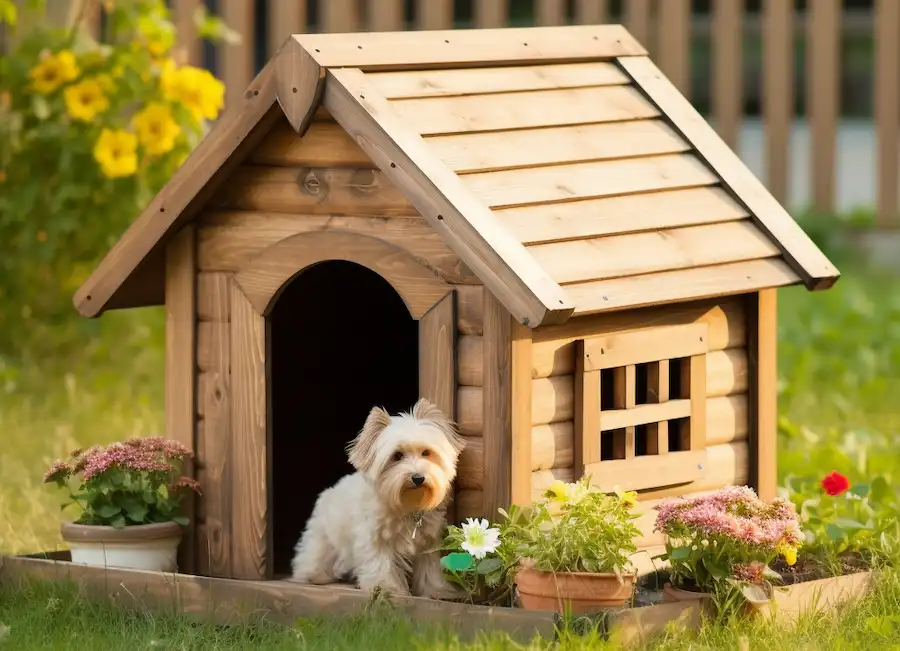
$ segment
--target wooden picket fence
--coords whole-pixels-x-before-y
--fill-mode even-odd
[[[411,29],[491,28],[531,24],[540,25],[622,23],[644,45],[676,86],[689,96],[699,81],[691,76],[692,39],[702,30],[710,45],[711,70],[708,78],[709,118],[728,145],[737,148],[747,90],[745,47],[748,34],[758,35],[762,48],[758,92],[765,137],[764,180],[777,199],[785,203],[788,195],[790,134],[799,90],[794,61],[798,42],[804,41],[803,104],[810,130],[810,183],[812,208],[833,213],[836,203],[837,132],[840,117],[841,43],[849,28],[874,40],[874,66],[871,104],[876,133],[876,210],[879,227],[900,228],[900,42],[900,0],[873,0],[872,10],[845,10],[841,0],[806,0],[803,11],[795,0],[759,0],[760,11],[749,11],[746,0],[709,0],[709,15],[692,14],[690,0],[532,0],[529,15],[515,15],[527,3],[514,0],[205,0],[207,6],[241,35],[241,44],[219,46],[210,57],[197,38],[193,16],[204,0],[168,0],[178,26],[179,43],[186,60],[211,67],[227,84],[226,103],[239,95],[263,64],[291,33],[310,32],[389,31]]]

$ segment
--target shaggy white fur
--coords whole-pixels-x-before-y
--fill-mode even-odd
[[[461,593],[442,578],[437,550],[442,542],[447,505],[459,455],[465,444],[453,424],[439,409],[425,399],[420,399],[410,412],[392,417],[380,407],[372,408],[360,433],[347,447],[350,462],[358,471],[343,478],[320,494],[304,532],[296,546],[291,581],[324,584],[353,578],[361,589],[370,591],[378,587],[396,595],[414,595],[435,598],[457,598]]]

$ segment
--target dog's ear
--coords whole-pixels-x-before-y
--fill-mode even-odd
[[[356,437],[349,443],[346,449],[349,461],[357,470],[363,472],[369,468],[374,461],[376,442],[379,436],[390,423],[391,419],[390,415],[381,407],[373,407],[366,420],[363,427]]]
[[[424,397],[417,401],[412,410],[412,416],[417,419],[422,420],[426,420],[432,423],[441,430],[457,455],[465,448],[465,441],[463,437],[458,434],[455,423],[451,420],[436,406]]]

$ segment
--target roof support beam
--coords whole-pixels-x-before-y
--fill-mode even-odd
[[[321,67],[299,43],[296,39],[288,37],[275,58],[276,94],[277,100],[291,125],[299,135],[303,136],[311,123],[320,102],[325,83],[325,68]]]

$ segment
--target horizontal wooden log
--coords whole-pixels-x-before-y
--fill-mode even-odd
[[[77,587],[81,597],[146,615],[153,612],[162,613],[180,612],[194,620],[209,621],[224,625],[247,625],[270,620],[292,627],[299,618],[327,616],[356,616],[372,611],[372,597],[351,586],[332,585],[322,586],[305,585],[287,581],[253,581],[198,577],[185,574],[89,566],[61,560],[4,556],[0,558],[0,584],[13,590],[25,589],[35,581],[53,583],[68,582]],[[448,627],[469,640],[489,630],[504,631],[523,643],[533,640],[536,633],[547,639],[554,639],[558,617],[556,613],[505,608],[501,609],[406,596],[393,596],[391,602],[394,609],[413,620]]]
[[[729,395],[746,391],[748,387],[748,363],[747,350],[743,348],[734,348],[726,350],[710,352],[707,356],[707,397],[715,397]]]
[[[572,376],[537,379],[532,381],[532,425],[539,425],[571,420],[574,415],[574,384]],[[461,386],[458,391],[457,417],[461,433],[468,436],[478,436],[482,432],[483,422],[483,393],[480,387],[471,387]]]
[[[483,285],[459,285],[455,287],[457,298],[457,328],[460,335],[474,335],[481,336],[483,332]]]
[[[458,384],[465,386],[483,386],[483,337],[474,335],[463,335],[458,338],[457,358],[458,362]]]
[[[226,322],[230,321],[230,303],[229,284],[231,280],[231,273],[207,272],[198,272],[197,277],[197,319],[203,321],[209,321]]]
[[[572,467],[573,459],[574,421],[564,421],[555,423],[540,425],[533,427],[531,432],[532,444],[532,470],[545,470]]]
[[[197,325],[197,366],[200,371],[217,370],[221,369],[227,365],[226,351],[230,344],[230,331],[227,323],[208,321],[200,321]]]
[[[716,302],[699,302],[594,316],[575,318],[563,325],[540,328],[534,331],[533,358],[533,378],[571,374],[575,367],[575,340],[626,330],[636,330],[676,324],[705,323],[709,326],[708,342],[710,351],[747,346],[747,327],[743,301],[739,299],[728,299]]]
[[[380,170],[369,168],[336,168],[253,166],[240,166],[209,203],[214,208],[313,214],[400,216],[418,216],[418,212]]]
[[[461,489],[483,489],[483,439],[479,437],[469,437],[463,437],[466,444],[459,457],[457,467],[456,486]]]
[[[658,328],[607,334],[584,339],[583,366],[585,371],[593,371],[663,360],[689,357],[707,353],[708,325],[701,323],[663,326]]]
[[[483,389],[478,387],[459,386],[457,396],[457,423],[459,432],[465,436],[482,436],[483,430]]]
[[[249,156],[247,162],[257,165],[296,167],[348,167],[371,168],[375,167],[368,155],[356,144],[346,131],[335,122],[313,122],[302,139],[286,120],[279,122]]]
[[[479,489],[459,489],[456,493],[454,504],[457,524],[463,522],[466,518],[473,517],[483,517],[486,515],[483,510],[483,492]],[[491,514],[491,521],[498,519],[497,514]]]
[[[696,481],[686,485],[662,488],[658,490],[648,490],[641,493],[643,499],[655,499],[681,495],[687,492],[707,491],[723,487],[727,485],[746,485],[749,480],[749,450],[747,441],[736,442],[709,446],[706,449],[705,475]]]
[[[662,455],[643,455],[628,459],[619,459],[595,462],[585,466],[584,474],[591,477],[592,484],[607,492],[612,492],[617,487],[626,490],[642,490],[687,484],[691,482],[700,481],[705,473],[705,452],[695,451],[678,452]]]
[[[480,282],[443,241],[423,220],[416,218],[387,218],[360,216],[307,215],[245,211],[206,212],[201,218],[203,226],[198,233],[198,265],[203,271],[239,272],[266,248],[296,234],[333,230],[341,230],[378,238],[405,250],[448,282],[456,284],[476,283]]]
[[[736,441],[742,441],[748,439],[749,427],[748,398],[747,392],[728,396],[707,399],[706,436],[707,445],[714,445]]]

